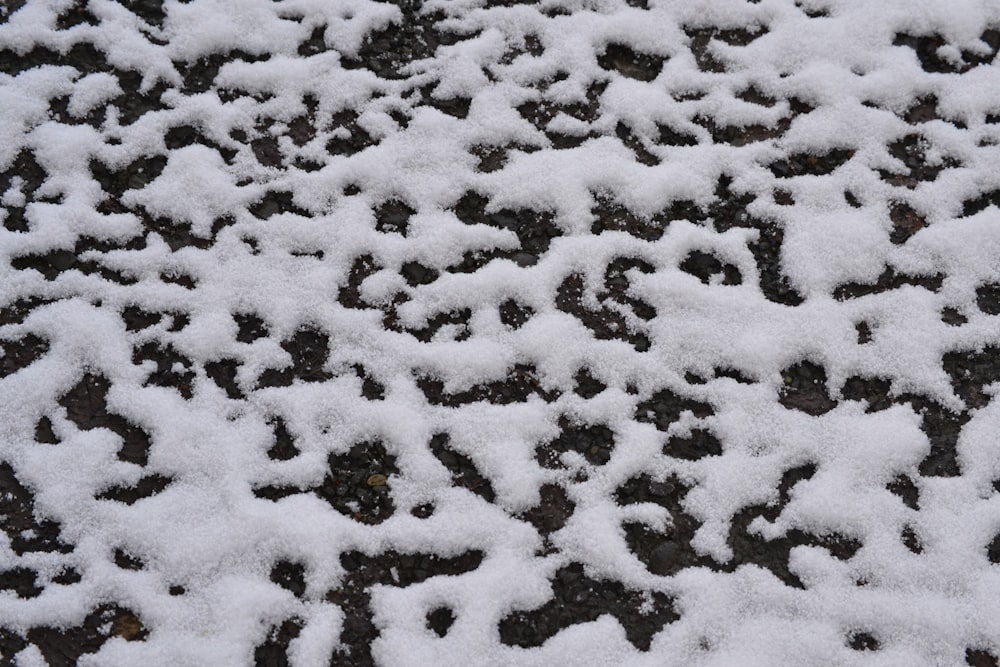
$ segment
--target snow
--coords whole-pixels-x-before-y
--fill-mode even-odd
[[[650,0],[648,10],[614,0],[555,0],[503,8],[476,0],[425,3],[460,39],[414,58],[392,80],[355,66],[369,34],[387,27],[422,29],[396,5],[365,0],[166,1],[162,25],[152,25],[111,0],[83,2],[99,22],[58,29],[67,1],[31,0],[0,22],[0,46],[15,62],[40,45],[66,55],[74,44],[93,43],[113,68],[97,73],[71,60],[0,75],[0,170],[15,170],[0,193],[5,210],[23,209],[28,230],[0,229],[0,306],[44,296],[23,321],[0,324],[3,355],[28,333],[48,341],[39,360],[0,377],[0,458],[34,495],[35,513],[58,522],[73,552],[15,552],[12,535],[0,536],[0,565],[49,573],[69,563],[83,578],[28,599],[0,590],[0,625],[20,634],[40,625],[72,627],[107,600],[132,609],[149,633],[143,642],[112,638],[80,665],[249,664],[272,628],[293,617],[303,626],[286,651],[291,665],[325,665],[338,644],[346,612],[325,596],[346,580],[340,554],[430,553],[445,558],[482,550],[482,564],[466,573],[371,587],[374,661],[381,665],[957,665],[970,647],[1000,652],[1000,569],[986,554],[1000,527],[999,404],[967,405],[942,365],[942,355],[1000,345],[998,318],[977,305],[977,288],[1000,281],[1000,213],[995,202],[970,214],[963,204],[1000,187],[1000,130],[988,117],[1000,113],[1000,70],[991,62],[961,71],[967,58],[996,55],[982,34],[1000,26],[1000,1]],[[497,626],[507,615],[546,604],[556,570],[580,562],[591,577],[671,596],[678,615],[641,651],[612,614],[568,628],[532,649],[503,643]],[[735,196],[752,195],[746,211],[784,234],[778,269],[804,301],[793,306],[770,299],[754,249],[763,230],[674,218],[659,238],[644,240],[622,231],[591,232],[599,197],[615,201],[646,221],[680,200],[709,210],[722,176]],[[699,525],[689,545],[705,564],[654,575],[628,546],[622,525],[638,522],[664,534],[677,518],[657,503],[617,504],[616,489],[642,474],[691,485],[680,505]],[[322,485],[329,461],[360,442],[381,442],[399,469],[387,481],[396,513],[378,524],[358,522],[307,490]],[[470,190],[488,198],[487,215],[506,209],[550,213],[559,234],[531,267],[499,257],[474,272],[449,272],[469,251],[519,249],[514,231],[462,223],[453,207]],[[773,519],[758,515],[747,530],[768,543],[797,532],[850,537],[862,546],[846,560],[817,545],[792,546],[787,566],[805,588],[790,587],[757,563],[734,567],[730,530],[741,509],[787,501]],[[879,411],[840,392],[852,376],[886,379],[893,397],[919,394],[965,417],[955,444],[956,476],[923,475],[920,464],[934,451],[919,410],[905,400]],[[147,433],[152,444],[145,464],[121,460],[122,436],[107,428],[82,428],[59,400],[88,373],[109,379],[108,411]],[[606,466],[567,451],[558,470],[540,466],[535,450],[558,437],[560,416],[611,428],[616,444]],[[280,344],[305,326],[328,335],[327,380],[258,387],[264,370],[295,367],[295,352]],[[505,379],[519,364],[533,366],[539,389],[524,401],[434,403],[419,378],[439,379],[448,397]],[[805,359],[822,365],[835,407],[817,416],[782,404],[782,371]],[[584,309],[615,308],[651,348],[597,335],[556,300],[569,275],[582,276]],[[117,250],[90,249],[79,256],[133,280],[122,283],[75,266],[52,278],[16,266],[18,258],[74,248],[83,238],[119,244]],[[547,483],[559,485],[576,506],[565,526],[545,537],[522,517]],[[428,443],[438,432],[491,483],[493,502],[455,483]],[[664,432],[639,413],[639,405],[663,388],[711,407],[710,417],[685,412]],[[916,131],[924,137],[924,166],[944,167],[935,178],[895,186],[878,173],[910,173],[888,146]],[[706,48],[725,71],[699,70],[686,27],[767,28],[747,46],[713,38]],[[653,271],[629,270],[627,295],[656,310],[649,320],[604,295],[607,264],[619,257],[642,259]],[[667,60],[648,82],[600,66],[609,43]],[[92,172],[94,162],[114,171],[155,155],[167,158],[161,171],[111,195]],[[134,356],[144,344],[169,346],[185,359],[162,370],[190,378],[191,398],[151,380],[158,365]],[[183,89],[184,66],[235,50],[270,59],[227,61],[205,93]],[[944,276],[938,289],[909,285],[853,298],[834,298],[838,286],[875,283],[886,268],[908,277]],[[663,454],[666,441],[707,427],[721,443],[722,454],[689,460]],[[855,152],[833,172],[777,175],[776,163],[801,155],[820,158],[836,148]],[[942,36],[936,56],[957,71],[925,71],[914,50],[892,42],[899,33]],[[112,105],[132,99],[113,69],[141,73],[140,91],[158,103],[128,124]],[[681,265],[697,250],[739,270],[738,286],[690,275]],[[131,505],[97,496],[155,473],[173,480],[162,490]],[[905,200],[929,223],[902,244],[891,240],[890,206]],[[735,145],[713,140],[706,118],[717,128],[789,125],[781,135]],[[271,566],[282,558],[305,564],[307,591],[299,598],[270,580]],[[376,231],[376,209],[394,198],[413,208],[406,235]],[[565,105],[597,103],[587,119],[561,109],[536,127],[517,107],[536,100]],[[357,257],[368,254],[377,267],[358,287],[361,309],[338,301]],[[282,417],[299,451],[287,461],[269,458],[273,416]],[[333,117],[347,109],[372,142],[349,154],[329,155],[325,145],[361,134]],[[124,326],[122,309],[187,314],[137,330]],[[446,324],[427,343],[406,332],[467,308],[469,325]],[[234,314],[258,313],[270,335],[240,342]],[[240,399],[229,396],[206,369],[234,359]],[[886,486],[903,474],[917,481],[920,508],[908,507]],[[940,117],[915,126],[902,118],[913,104],[933,94]],[[296,208],[262,219],[253,207],[276,193],[291,193]],[[495,171],[480,171],[474,148],[511,146],[506,161]],[[510,298],[535,313],[516,330],[502,322],[497,309]],[[425,627],[426,614],[443,605],[457,617],[444,638]],[[607,387],[589,399],[574,393],[575,375],[584,366]],[[168,148],[166,134],[183,124],[197,128],[204,142]],[[817,472],[779,497],[783,473],[809,462]],[[859,630],[878,637],[879,651],[852,651],[844,637]],[[441,274],[429,284],[409,283],[403,267],[412,261]],[[271,136],[284,155],[280,167],[259,164],[258,149]],[[456,97],[472,100],[464,119],[429,106]],[[384,388],[381,399],[364,398],[356,363]],[[297,49],[318,27],[328,51],[302,57]],[[659,143],[660,125],[696,138],[695,146]],[[46,175],[39,185],[15,161],[29,150]],[[21,666],[45,664],[40,648],[30,643],[13,658]],[[303,490],[275,503],[253,493],[269,485]],[[640,161],[616,128],[625,126],[657,164]],[[155,220],[168,221],[138,249],[124,245]],[[316,128],[306,142],[292,141],[292,126],[305,115]],[[35,442],[40,418],[50,418],[58,445]],[[143,559],[140,571],[114,565],[118,547]],[[189,232],[206,243],[174,249],[170,232]],[[752,86],[776,102],[766,107],[737,97]],[[945,307],[959,309],[968,322],[953,327],[940,319]],[[909,526],[924,549],[913,554],[898,537]],[[429,519],[411,517],[412,507],[435,503]],[[162,280],[169,273],[190,276],[194,288]],[[553,148],[554,135],[577,138],[576,147]],[[749,384],[716,375],[726,367],[741,372]],[[855,326],[864,321],[873,339],[861,344]],[[778,205],[774,190],[790,193],[794,205]],[[525,50],[528,36],[544,47],[539,56]],[[107,107],[96,127],[83,118]],[[49,108],[65,97],[65,118]],[[609,84],[588,101],[592,83]],[[308,171],[294,157],[320,163]]]

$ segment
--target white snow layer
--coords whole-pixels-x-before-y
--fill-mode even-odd
[[[0,170],[29,150],[46,175],[30,203],[19,175],[1,192],[7,217],[22,208],[27,227],[0,229],[0,305],[35,296],[47,302],[0,327],[5,348],[33,333],[49,345],[39,360],[0,379],[0,457],[35,496],[35,515],[59,522],[71,553],[18,552],[0,537],[0,566],[34,568],[45,583],[65,564],[82,573],[78,584],[47,583],[37,598],[0,592],[0,625],[15,631],[77,625],[99,603],[114,602],[133,610],[149,633],[142,642],[115,637],[81,665],[248,665],[273,626],[294,617],[303,625],[287,655],[292,665],[325,665],[338,645],[345,614],[325,596],[344,581],[340,553],[485,554],[472,572],[370,591],[379,665],[960,665],[969,649],[1000,650],[1000,569],[986,554],[1000,526],[1000,405],[969,408],[942,369],[942,354],[1000,346],[1000,320],[976,307],[977,288],[1000,281],[1000,213],[994,204],[964,215],[963,203],[1000,188],[1000,74],[983,31],[1000,26],[1000,3],[993,0],[653,0],[639,8],[620,0],[546,0],[536,5],[488,6],[482,0],[428,1],[421,8],[456,36],[387,77],[354,64],[368,34],[410,19],[395,5],[365,0],[167,0],[162,25],[152,25],[110,0],[85,3],[98,22],[59,27],[65,0],[30,0],[0,23],[4,59],[92,43],[110,65],[104,74],[67,61],[0,75]],[[612,615],[570,628],[533,649],[502,644],[497,624],[512,612],[540,607],[550,598],[553,572],[579,562],[591,577],[669,596],[678,615],[641,651]],[[684,199],[708,212],[724,175],[733,197],[749,196],[748,213],[783,233],[779,267],[803,302],[795,306],[768,299],[752,248],[761,230],[676,217],[656,239],[592,229],[596,202],[615,201],[643,220]],[[253,493],[266,485],[315,489],[327,473],[327,460],[361,442],[380,442],[399,468],[387,480],[396,513],[377,524],[358,522],[308,492],[273,502]],[[690,545],[702,561],[667,577],[651,573],[626,545],[625,518],[665,532],[673,519],[658,505],[618,506],[615,490],[641,474],[691,485],[682,507],[701,524]],[[797,531],[848,536],[862,547],[843,561],[820,546],[794,546],[787,566],[805,587],[791,587],[754,562],[730,568],[732,517],[744,507],[777,502],[781,474],[810,462],[817,472],[793,488],[777,518],[750,527],[769,541]],[[969,416],[957,440],[958,476],[924,475],[918,469],[932,447],[911,402],[874,412],[838,393],[851,376],[884,378],[894,397],[912,393]],[[488,198],[487,212],[532,210],[550,217],[558,235],[536,262],[496,258],[475,272],[448,272],[468,251],[519,249],[513,231],[459,222],[454,207],[468,190]],[[628,272],[628,295],[656,310],[648,320],[617,304],[627,328],[648,338],[648,350],[594,332],[555,303],[565,278],[579,274],[585,308],[602,308],[606,267],[620,256],[646,263]],[[108,409],[150,435],[148,462],[120,460],[121,437],[106,428],[80,429],[58,400],[87,374],[108,378]],[[524,402],[431,405],[418,383],[432,377],[451,395],[507,377],[517,364],[533,366],[543,391]],[[614,430],[615,446],[605,466],[567,452],[560,468],[541,467],[534,449],[556,438],[561,416]],[[256,389],[260,373],[292,363],[281,343],[305,326],[328,337],[322,380]],[[782,371],[805,359],[823,366],[836,407],[816,416],[781,404]],[[121,246],[83,255],[131,280],[117,281],[73,268],[53,277],[15,268],[18,258],[72,248],[83,237]],[[537,503],[542,484],[559,484],[577,508],[566,526],[545,538],[517,515]],[[444,431],[497,493],[492,503],[453,482],[428,443]],[[710,406],[710,417],[685,413],[663,433],[636,408],[662,389]],[[166,160],[154,179],[134,178],[110,210],[91,163],[115,170],[158,154]],[[136,348],[170,345],[189,374],[190,397],[150,381],[157,363],[135,360]],[[656,77],[630,77],[601,63],[612,44],[665,61]],[[709,427],[722,453],[689,461],[663,453],[667,437],[687,435]],[[133,71],[158,104],[132,119],[121,116],[118,73]],[[696,249],[738,269],[742,282],[700,281],[681,266]],[[897,275],[943,279],[853,298],[834,298],[845,283],[874,284],[888,267]],[[163,491],[129,505],[97,496],[154,474],[173,480]],[[781,175],[775,164],[837,151],[849,156],[831,173]],[[911,167],[889,149],[916,132],[934,178],[905,180]],[[184,87],[185,66],[237,49],[203,92]],[[268,578],[279,558],[305,564],[307,588],[298,598]],[[559,112],[539,128],[517,112],[526,103],[595,105],[593,115]],[[376,209],[391,199],[413,210],[406,235],[376,230]],[[121,312],[127,307],[187,315],[188,321],[127,330]],[[361,309],[337,300],[356,259],[364,254],[377,268],[357,286]],[[890,210],[903,202],[928,223],[903,242],[894,241]],[[281,417],[300,452],[288,461],[268,458],[273,418]],[[939,36],[938,71],[928,71],[899,35]],[[242,397],[233,398],[208,377],[206,363],[234,359]],[[788,127],[748,143],[713,141],[714,127]],[[270,335],[249,343],[236,340],[238,313],[258,313]],[[445,325],[426,343],[405,331],[468,308],[466,323]],[[497,308],[512,297],[535,313],[520,329],[504,325]],[[448,605],[457,619],[444,638],[425,627],[426,613]],[[272,193],[290,193],[293,204],[264,220],[251,210]],[[170,129],[187,125],[200,131],[203,142],[170,149],[163,141]],[[885,488],[902,474],[916,481],[919,511]],[[513,146],[501,167],[482,171],[473,149]],[[589,399],[572,391],[581,367],[608,387]],[[914,104],[933,97],[937,115],[916,127],[902,118]],[[351,154],[331,154],[324,147],[364,133],[372,145]],[[385,388],[380,401],[362,397],[356,363]],[[168,242],[173,226],[213,242],[174,249]],[[878,639],[879,651],[854,651],[844,637],[863,631]],[[445,114],[427,102],[470,99],[468,116]],[[240,134],[282,153],[281,164],[265,164]],[[411,261],[441,274],[427,284],[404,277]],[[58,445],[35,442],[35,425],[50,418]],[[140,571],[115,566],[116,548],[142,558]],[[155,219],[161,225],[139,249],[124,245]],[[693,138],[684,146],[656,140],[661,126]],[[304,56],[297,49],[319,27],[324,47]],[[760,34],[745,46],[723,32],[751,26]],[[315,135],[293,142],[295,121],[307,115]],[[44,664],[37,647],[18,652],[17,665]],[[898,537],[909,526],[924,549],[912,554]],[[948,306],[967,322],[951,327],[939,315]],[[409,509],[430,501],[435,514],[418,520]],[[737,370],[749,383],[712,375],[718,368]],[[56,99],[67,98],[62,117],[49,112]],[[160,277],[188,275],[193,289]],[[871,342],[859,343],[859,322],[870,328]],[[82,120],[108,105],[93,126]],[[744,99],[752,87],[767,103]],[[633,146],[615,132],[629,127]]]

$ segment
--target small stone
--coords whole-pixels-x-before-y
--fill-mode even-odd
[[[369,487],[378,487],[385,486],[387,482],[387,477],[382,474],[377,473],[371,475],[367,478],[366,483]]]
[[[655,548],[651,553],[648,565],[648,570],[654,574],[665,576],[677,569],[678,557],[680,553],[680,547],[676,542],[670,541],[664,541]]]
[[[117,636],[121,637],[127,641],[135,641],[140,639],[146,633],[139,619],[134,614],[124,614],[114,621],[113,633]]]

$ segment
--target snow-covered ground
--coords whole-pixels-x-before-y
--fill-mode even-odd
[[[651,665],[664,666],[996,665],[1000,646],[1000,346],[1000,2],[992,0],[546,0],[539,2],[314,0],[9,0],[0,7],[0,493],[0,656],[15,665]]]

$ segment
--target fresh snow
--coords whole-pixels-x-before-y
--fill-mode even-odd
[[[302,625],[286,652],[292,666],[324,665],[349,649],[339,643],[346,612],[325,596],[344,582],[343,553],[484,554],[478,568],[405,586],[377,584],[370,589],[376,665],[652,666],[963,665],[968,650],[1000,652],[1000,568],[987,554],[1000,528],[999,384],[984,384],[980,405],[970,405],[941,364],[946,353],[997,351],[1000,319],[979,304],[982,288],[1000,282],[1000,73],[983,32],[1000,26],[997,0],[650,0],[646,8],[615,0],[557,0],[494,7],[481,0],[427,0],[419,10],[454,37],[386,78],[358,65],[368,35],[410,19],[394,4],[364,0],[166,0],[160,26],[109,0],[82,2],[97,21],[59,28],[68,0],[31,0],[0,15],[0,49],[15,62],[37,47],[66,54],[77,44],[93,44],[110,66],[100,73],[69,60],[0,76],[0,162],[4,221],[22,209],[26,228],[0,228],[0,306],[40,297],[26,317],[0,319],[0,364],[29,333],[48,343],[38,360],[0,376],[0,459],[33,495],[36,518],[57,521],[72,551],[17,550],[12,529],[0,538],[0,571],[30,568],[43,591],[33,598],[0,591],[0,625],[18,635],[38,626],[75,627],[98,605],[110,602],[133,611],[149,634],[140,642],[114,636],[80,665],[242,665],[287,618]],[[535,648],[504,644],[497,627],[508,615],[545,605],[557,570],[575,562],[593,579],[671,598],[676,616],[641,651],[611,614],[571,626]],[[763,230],[677,216],[656,239],[593,227],[601,201],[613,201],[647,222],[678,201],[709,212],[724,175],[732,198],[747,197],[747,214],[781,232],[780,268],[801,304],[769,299],[754,248]],[[616,490],[641,475],[684,481],[683,510],[700,524],[689,545],[701,561],[668,576],[655,575],[628,546],[624,525],[635,522],[666,535],[675,519],[661,504],[616,502]],[[329,472],[328,459],[365,442],[381,442],[399,470],[387,476],[394,515],[366,524],[311,493]],[[746,507],[780,503],[780,514],[755,518],[747,530],[764,544],[795,532],[850,537],[862,546],[845,560],[819,544],[794,546],[786,563],[801,589],[751,561],[731,568],[733,517]],[[919,408],[905,400],[877,410],[840,392],[851,377],[884,378],[894,398],[913,394],[967,417],[955,441],[955,476],[921,472],[932,446]],[[60,400],[88,374],[108,379],[107,410],[149,435],[148,461],[121,460],[122,434],[79,425]],[[514,261],[520,242],[514,230],[460,221],[455,207],[468,190],[487,198],[486,213],[533,211],[558,232],[536,261]],[[535,450],[560,436],[560,418],[611,429],[616,446],[603,466],[569,450],[555,467],[541,466]],[[433,404],[421,387],[429,377],[449,396],[509,377],[517,365],[531,365],[541,388],[524,401]],[[287,341],[306,328],[328,337],[321,378],[262,387],[262,373],[292,367]],[[823,367],[834,407],[816,415],[783,404],[786,370],[805,360]],[[629,331],[602,337],[558,304],[559,287],[574,273],[581,279],[583,309],[616,311]],[[493,502],[456,483],[429,445],[439,432],[490,481]],[[565,525],[546,537],[522,517],[553,483],[576,505]],[[710,407],[707,417],[688,407],[662,429],[642,407],[661,389]],[[746,45],[716,37],[705,47],[721,72],[698,68],[694,30],[755,27],[763,32]],[[665,62],[650,81],[601,64],[610,44]],[[135,175],[117,196],[103,190],[92,164],[114,172],[154,155],[164,158],[156,176]],[[717,437],[722,453],[690,460],[664,454],[664,444],[701,429]],[[76,266],[47,278],[18,259],[73,249],[89,238]],[[690,275],[683,262],[697,250],[739,270],[740,284]],[[185,69],[197,59],[236,50],[202,91],[184,88]],[[163,490],[130,504],[99,497],[153,474],[172,480]],[[787,130],[742,144],[714,141],[707,126],[775,128],[791,117]],[[852,152],[830,173],[780,175],[777,163]],[[560,111],[539,128],[517,110],[531,102],[596,107],[591,117]],[[624,256],[645,265],[626,270],[628,300],[610,300],[604,281],[609,262]],[[305,592],[298,597],[269,578],[279,559],[304,564]],[[873,285],[888,267],[909,281],[891,290],[836,299],[845,284]],[[923,180],[889,148],[915,132],[921,136]],[[410,208],[406,232],[377,230],[378,210],[389,201]],[[899,243],[890,211],[902,202],[928,223]],[[358,308],[340,300],[356,259],[367,254],[375,268],[357,287]],[[275,417],[282,419],[298,450],[288,460],[269,458]],[[899,35],[941,37],[929,72]],[[27,150],[46,174],[33,194],[13,165]],[[234,359],[238,398],[212,380],[205,366]],[[269,335],[241,342],[235,314],[259,315]],[[523,327],[505,325],[498,309],[511,298],[534,311]],[[133,121],[122,116],[121,100],[142,93],[160,102]],[[472,272],[449,271],[470,251],[508,252]],[[445,605],[457,619],[443,638],[426,628],[426,614]],[[126,328],[122,313],[129,306],[167,315],[143,329]],[[485,172],[474,149],[510,147],[503,167]],[[903,119],[913,105],[933,96],[938,116],[916,125]],[[169,148],[164,137],[181,125],[196,128],[203,142]],[[442,325],[425,342],[408,333],[467,308],[468,320]],[[905,474],[920,492],[915,508],[886,488]],[[582,367],[607,388],[590,398],[573,391]],[[135,353],[145,344],[177,352],[165,369]],[[816,473],[780,494],[782,475],[809,463]],[[11,657],[18,666],[46,664],[31,642]],[[325,148],[365,134],[372,144],[348,155]],[[171,248],[170,228],[188,231],[207,243]],[[357,365],[385,390],[381,399],[365,398]],[[326,50],[299,56],[298,48],[319,27]],[[253,212],[277,193],[292,199],[267,218]],[[471,100],[465,118],[433,108],[455,98]],[[302,489],[275,502],[254,494],[267,486]],[[878,651],[851,649],[853,631],[876,637]],[[36,424],[48,418],[59,444],[36,442]],[[140,92],[125,93],[115,71],[140,74]],[[440,274],[430,282],[407,280],[413,262]],[[661,126],[693,139],[680,146],[658,141]],[[78,268],[89,260],[126,278],[121,282]],[[115,565],[116,548],[144,562],[135,571]],[[318,130],[299,143],[293,130],[304,115]],[[67,566],[83,575],[77,584],[51,581]],[[265,165],[258,153],[272,144],[284,161]],[[989,192],[993,203],[969,213],[963,205]],[[906,528],[919,537],[920,554],[899,539]],[[966,318],[959,327],[941,320],[947,307]],[[436,509],[424,520],[409,511],[427,502]],[[648,351],[629,343],[631,333],[646,336]],[[774,104],[744,100],[751,87]],[[628,299],[656,310],[643,319]],[[629,127],[638,150],[616,132]],[[49,108],[66,97],[62,118]]]

